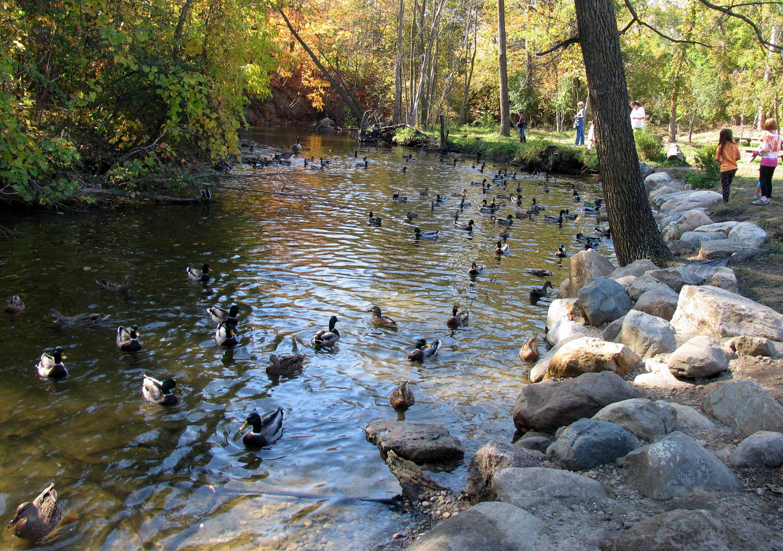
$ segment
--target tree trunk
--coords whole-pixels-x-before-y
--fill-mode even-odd
[[[426,69],[429,64],[431,52],[435,37],[435,32],[438,26],[442,10],[445,0],[440,0],[435,14],[432,21],[430,32],[429,41],[426,47],[421,64],[418,80],[418,84],[409,119],[415,124],[418,118],[419,105],[422,98]]]
[[[607,208],[617,258],[621,267],[639,259],[650,259],[662,266],[673,260],[673,256],[664,242],[652,213],[641,174],[630,122],[628,94],[613,0],[575,0],[578,29],[588,83],[593,102],[597,152],[600,165]]]
[[[773,58],[773,51],[771,48],[767,54],[764,78],[764,83],[768,84],[772,76],[771,62]],[[758,130],[762,132],[766,117],[763,104],[759,108],[759,115]],[[776,44],[778,26],[773,26],[771,30],[770,43]]]
[[[505,16],[504,0],[498,0],[498,26],[499,48],[499,55],[498,59],[499,63],[500,97],[500,116],[501,120],[500,135],[508,137],[510,133],[509,108],[508,83],[507,70],[506,47]]]
[[[395,95],[393,113],[393,122],[396,124],[401,122],[402,114],[402,97],[403,65],[402,61],[403,57],[403,31],[404,9],[404,0],[400,0],[400,5],[398,18],[397,47],[397,56],[395,66]]]
[[[670,101],[669,143],[677,143],[677,110],[679,95],[681,84],[681,78],[683,71],[686,66],[687,43],[681,43],[677,45],[679,51],[675,63],[672,85],[672,93]],[[691,40],[696,20],[696,6],[695,2],[691,2],[688,21],[688,26],[684,40]]]
[[[478,14],[478,5],[476,8],[476,20],[474,24],[473,50],[470,62],[470,68],[466,79],[462,103],[460,111],[459,122],[460,125],[464,124],[466,119],[465,120],[466,107],[473,73],[477,49]]]

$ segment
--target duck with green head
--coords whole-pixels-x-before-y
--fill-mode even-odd
[[[236,336],[236,324],[225,322],[220,322],[215,333],[215,340],[218,345],[230,348],[238,345],[238,340]]]
[[[144,374],[143,379],[142,393],[145,400],[149,402],[165,406],[176,405],[180,400],[179,396],[175,395],[171,392],[176,386],[176,381],[171,378],[160,381]]]
[[[469,319],[469,312],[464,310],[459,309],[458,305],[454,305],[452,309],[452,315],[447,321],[447,326],[451,328],[457,328],[468,325]]]
[[[208,283],[211,279],[208,273],[211,267],[207,264],[203,264],[202,268],[201,270],[187,266],[186,270],[187,274],[190,279],[195,281],[199,281],[203,283]]]
[[[58,345],[53,351],[52,355],[45,353],[41,355],[39,362],[36,366],[36,369],[39,376],[50,378],[63,378],[67,376],[68,372],[63,363],[62,360],[67,358],[64,353],[62,348]]]
[[[31,541],[36,541],[42,539],[53,531],[61,520],[63,508],[62,504],[58,499],[57,493],[53,483],[48,486],[31,502],[22,503],[17,509],[14,517],[7,526],[9,528],[13,527],[15,537]]]
[[[211,321],[217,324],[223,323],[227,323],[236,325],[238,322],[238,315],[239,307],[236,305],[232,305],[229,310],[227,310],[214,306],[206,310],[207,314]]]
[[[129,329],[122,326],[117,328],[116,344],[119,349],[125,352],[136,352],[142,349],[142,344],[139,338],[138,325],[134,325]]]
[[[271,445],[277,441],[282,434],[284,413],[282,408],[280,408],[262,418],[258,413],[254,412],[249,415],[239,431],[245,430],[248,426],[252,426],[252,430],[244,435],[242,439],[245,446],[249,448],[259,448]]]
[[[442,342],[439,340],[434,341],[430,346],[425,339],[418,339],[415,350],[408,354],[408,361],[421,362],[427,359],[436,356]]]
[[[340,333],[335,327],[336,323],[339,321],[336,315],[331,315],[329,322],[329,329],[318,331],[314,336],[311,343],[317,348],[330,347],[336,344],[340,337]]]

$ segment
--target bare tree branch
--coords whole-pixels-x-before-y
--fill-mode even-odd
[[[770,51],[776,51],[783,52],[783,46],[772,43],[764,39],[759,27],[749,18],[741,14],[734,12],[731,7],[725,7],[713,4],[708,0],[698,0],[703,4],[709,8],[720,12],[731,17],[737,18],[749,25],[753,29],[760,44]]]
[[[632,16],[634,20],[640,25],[649,29],[661,37],[674,43],[680,43],[698,45],[702,46],[706,48],[711,48],[711,46],[701,42],[696,41],[675,39],[666,35],[651,25],[641,20],[629,0],[624,0],[625,4]]]
[[[579,35],[574,35],[558,43],[546,50],[542,52],[538,52],[534,55],[539,56],[543,56],[558,50],[566,48],[571,45],[579,42]]]

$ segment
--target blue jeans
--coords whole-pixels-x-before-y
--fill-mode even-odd
[[[520,141],[526,141],[525,128],[519,128],[519,133]]]
[[[576,135],[576,139],[575,146],[584,145],[584,139],[585,141],[584,132],[584,119],[577,119]]]

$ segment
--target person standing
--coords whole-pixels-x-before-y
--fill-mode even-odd
[[[584,134],[585,112],[584,106],[584,102],[580,101],[577,103],[578,109],[575,118],[576,137],[575,146],[584,145],[585,138]]]
[[[764,132],[758,149],[753,152],[751,162],[756,156],[761,155],[761,165],[759,171],[759,181],[761,185],[761,198],[753,202],[753,204],[763,205],[771,203],[772,179],[775,169],[778,164],[778,155],[781,150],[781,138],[778,132],[778,125],[776,119],[768,119],[764,124]]]
[[[646,112],[643,106],[637,101],[633,101],[630,105],[632,109],[631,114],[631,122],[633,131],[641,131],[644,127],[645,124]]]
[[[595,132],[594,121],[590,120],[592,121],[588,121],[589,126],[587,140],[587,149],[590,150],[594,148],[596,141],[595,136]]]
[[[740,160],[740,152],[738,147],[733,141],[733,134],[731,129],[722,129],[719,135],[719,144],[716,153],[716,161],[720,162],[721,166],[721,183],[723,199],[723,203],[728,203],[730,192],[730,186],[738,168],[736,161]]]
[[[526,123],[524,115],[522,111],[519,111],[519,119],[516,125],[518,129],[520,138],[520,142],[526,143],[526,136],[525,132],[526,128]]]

